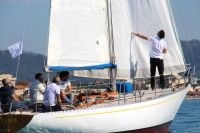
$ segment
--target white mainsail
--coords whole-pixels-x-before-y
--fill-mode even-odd
[[[106,0],[52,0],[49,43],[48,56],[48,66],[56,68],[60,66],[69,68],[72,67],[81,67],[86,68],[84,71],[74,71],[76,76],[105,78],[109,78],[109,73],[108,69],[100,70],[91,70],[96,67],[92,67],[88,71],[86,66],[103,66],[110,63],[108,24],[108,20]],[[155,36],[160,29],[166,30],[166,36],[165,40],[168,46],[168,53],[164,56],[165,66],[165,74],[177,73],[180,72],[185,71],[185,64],[177,33],[173,19],[173,16],[171,12],[169,0],[111,0],[111,16],[113,31],[115,62],[117,66],[117,79],[129,79],[135,77],[149,77],[150,75],[149,71],[150,67],[149,58],[149,42],[144,40],[138,39],[137,37],[131,38],[130,31],[138,32],[150,36]],[[105,69],[109,67],[101,67]]]
[[[51,0],[50,24],[49,38],[48,53],[48,59],[47,64],[51,69],[56,70],[61,70],[66,68],[69,69],[82,69],[86,68],[93,69],[93,67],[101,68],[102,67],[107,67],[110,65],[108,36],[107,28],[108,24],[106,18],[107,20],[106,4],[104,0],[60,0]]]
[[[164,56],[165,70],[165,74],[177,73],[185,71],[185,65],[183,56],[175,26],[171,12],[169,0],[112,0],[113,27],[115,48],[115,52],[117,68],[117,74],[118,78],[144,77],[149,77],[150,73],[149,68],[150,70],[149,46],[149,42],[135,37],[131,39],[130,35],[131,31],[138,32],[145,35],[150,36],[156,36],[157,32],[162,29],[166,31],[166,36],[165,40],[168,46],[168,53]]]

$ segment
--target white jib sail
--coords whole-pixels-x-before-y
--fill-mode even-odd
[[[185,65],[184,60],[178,38],[170,8],[169,0],[112,0],[113,27],[114,31],[114,36],[115,52],[117,68],[117,74],[118,78],[123,78],[125,79],[133,77],[150,77],[150,62],[149,53],[150,47],[149,42],[135,37],[131,39],[131,34],[130,36],[131,31],[137,32],[149,36],[156,36],[157,32],[162,29],[166,31],[166,38],[164,39],[167,43],[168,53],[164,55],[165,72],[164,74],[178,73],[179,72],[185,71]]]
[[[109,63],[109,48],[107,26],[107,18],[106,5],[105,0],[51,0],[50,24],[49,38],[48,53],[48,58],[47,65],[51,67],[51,66],[56,67],[62,66],[67,67],[80,67],[100,65]]]

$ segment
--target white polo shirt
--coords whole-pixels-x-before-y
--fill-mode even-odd
[[[58,84],[52,83],[48,85],[45,91],[43,102],[44,105],[47,106],[55,106],[56,104],[57,95],[60,95],[60,86],[56,85]]]
[[[165,41],[164,40],[159,38],[160,37],[148,37],[148,41],[149,40],[151,44],[149,45],[151,45],[150,52],[150,57],[152,58],[156,58],[163,59],[163,51],[166,47],[167,50],[167,45]]]

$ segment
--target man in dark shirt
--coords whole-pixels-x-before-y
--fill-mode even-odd
[[[3,85],[0,89],[0,98],[1,108],[4,114],[5,113],[10,111],[10,106],[13,100],[17,101],[17,102],[21,101],[19,99],[15,97],[14,90],[14,88],[7,79],[3,79],[2,82]]]

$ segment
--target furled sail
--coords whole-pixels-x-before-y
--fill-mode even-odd
[[[109,51],[109,47],[107,26],[107,19],[106,4],[104,0],[51,0],[50,25],[49,37],[48,54],[48,59],[47,64],[50,70],[82,70],[99,69],[108,68],[114,66],[110,62]]]
[[[135,77],[149,77],[150,75],[149,68],[150,70],[149,46],[149,42],[145,40],[140,39],[136,37],[131,38],[130,33],[132,31],[140,33],[149,36],[156,36],[157,32],[162,29],[166,31],[166,36],[165,41],[167,42],[168,52],[164,57],[165,69],[165,74],[177,73],[185,71],[185,65],[183,56],[176,30],[173,19],[173,16],[171,12],[169,0],[112,0],[113,32],[114,36],[115,52],[117,68],[117,77],[124,79]]]

